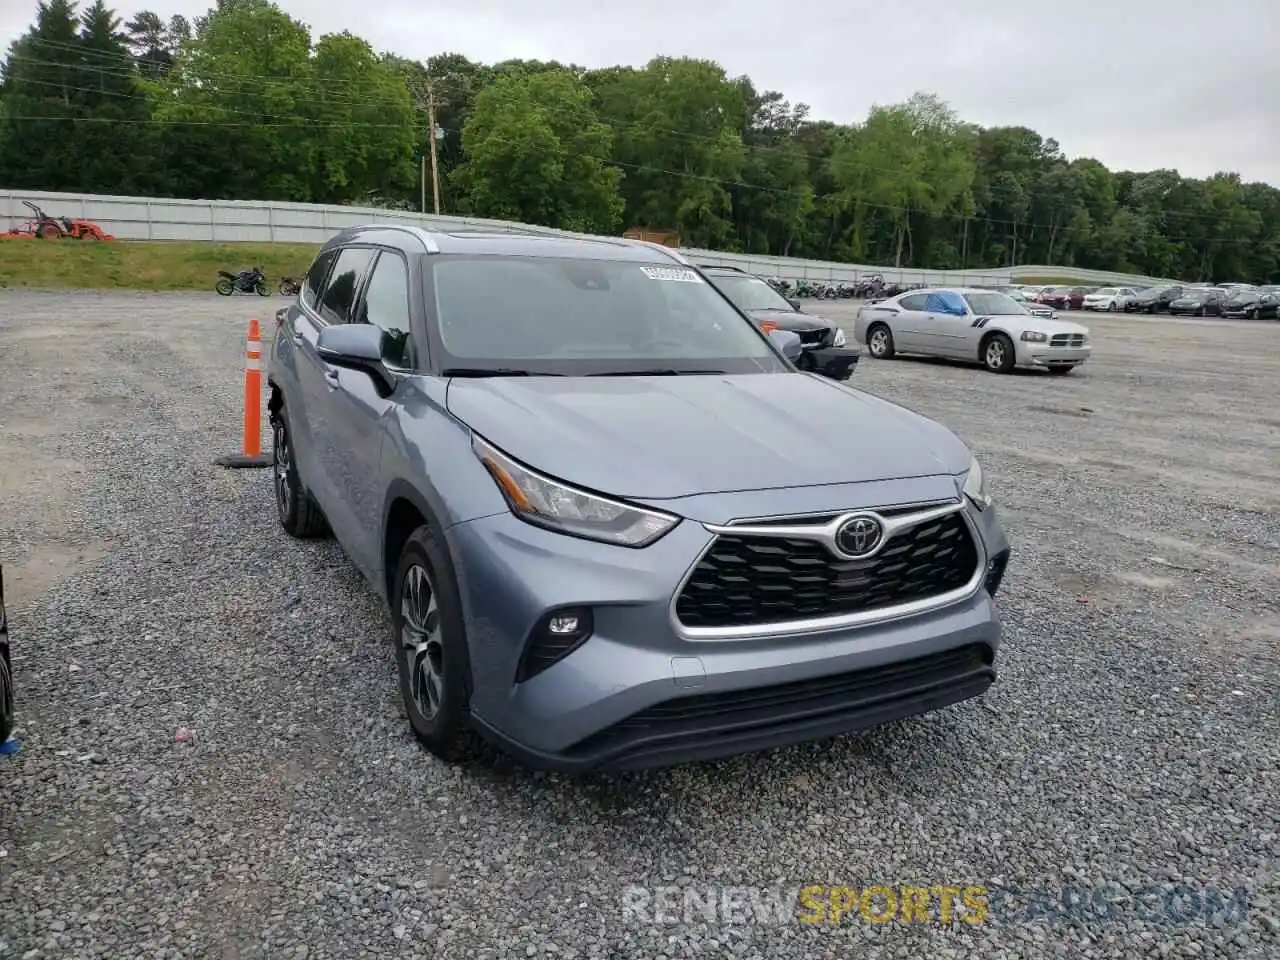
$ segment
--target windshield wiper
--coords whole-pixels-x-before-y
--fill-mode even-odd
[[[540,376],[563,376],[562,374],[537,372],[515,368],[475,368],[451,367],[441,370],[441,376],[448,377],[479,378],[494,377]]]
[[[613,372],[606,372],[590,374],[589,376],[599,377],[604,376],[668,376],[691,375],[724,375],[726,371],[718,369],[683,369],[663,368],[661,369],[629,370]]]

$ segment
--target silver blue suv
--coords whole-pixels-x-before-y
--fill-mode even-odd
[[[412,730],[432,753],[454,762],[489,743],[531,766],[570,771],[655,767],[825,737],[939,708],[980,694],[993,682],[1000,626],[994,601],[1010,552],[977,463],[960,439],[934,421],[792,365],[795,334],[766,334],[676,252],[637,241],[427,231],[383,225],[349,229],[323,246],[294,305],[279,314],[268,372],[279,522],[295,537],[332,533],[389,607],[401,688]]]

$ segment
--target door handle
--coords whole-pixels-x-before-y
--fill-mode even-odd
[[[324,370],[324,378],[330,389],[337,389],[340,385],[339,370],[332,368]]]
[[[305,341],[303,336],[294,329],[291,333],[291,339],[296,346],[302,346]]]

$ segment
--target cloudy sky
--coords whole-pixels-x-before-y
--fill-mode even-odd
[[[749,74],[760,88],[782,90],[791,100],[810,103],[814,117],[841,122],[862,120],[871,104],[899,102],[918,89],[939,94],[965,119],[985,125],[1022,124],[1057,139],[1068,156],[1094,156],[1114,169],[1176,168],[1186,176],[1206,176],[1223,169],[1280,186],[1280,0],[980,0],[908,0],[895,4],[862,0],[696,0],[692,2],[584,0],[382,0],[357,5],[345,0],[280,0],[282,6],[318,34],[349,29],[379,49],[418,59],[449,50],[488,62],[514,57],[551,59],[591,66],[642,64],[656,54],[715,58],[733,75]],[[0,0],[0,42],[6,47],[32,20],[37,0]],[[199,15],[212,0],[156,0],[148,6],[162,15]],[[120,0],[116,9],[126,20],[137,8]]]

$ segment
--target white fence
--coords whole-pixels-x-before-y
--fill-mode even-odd
[[[52,216],[92,219],[120,240],[322,243],[344,228],[367,223],[406,223],[442,230],[473,226],[498,231],[575,236],[560,230],[505,221],[432,215],[367,208],[282,202],[194,200],[0,190],[0,233],[31,218],[31,212],[21,201],[31,200]],[[1051,266],[1026,266],[958,271],[922,270],[687,249],[680,251],[697,263],[735,266],[760,275],[831,282],[852,282],[872,274],[880,274],[889,282],[964,285],[995,285],[1014,282],[1020,277],[1068,277],[1100,283],[1155,283],[1155,278]]]

